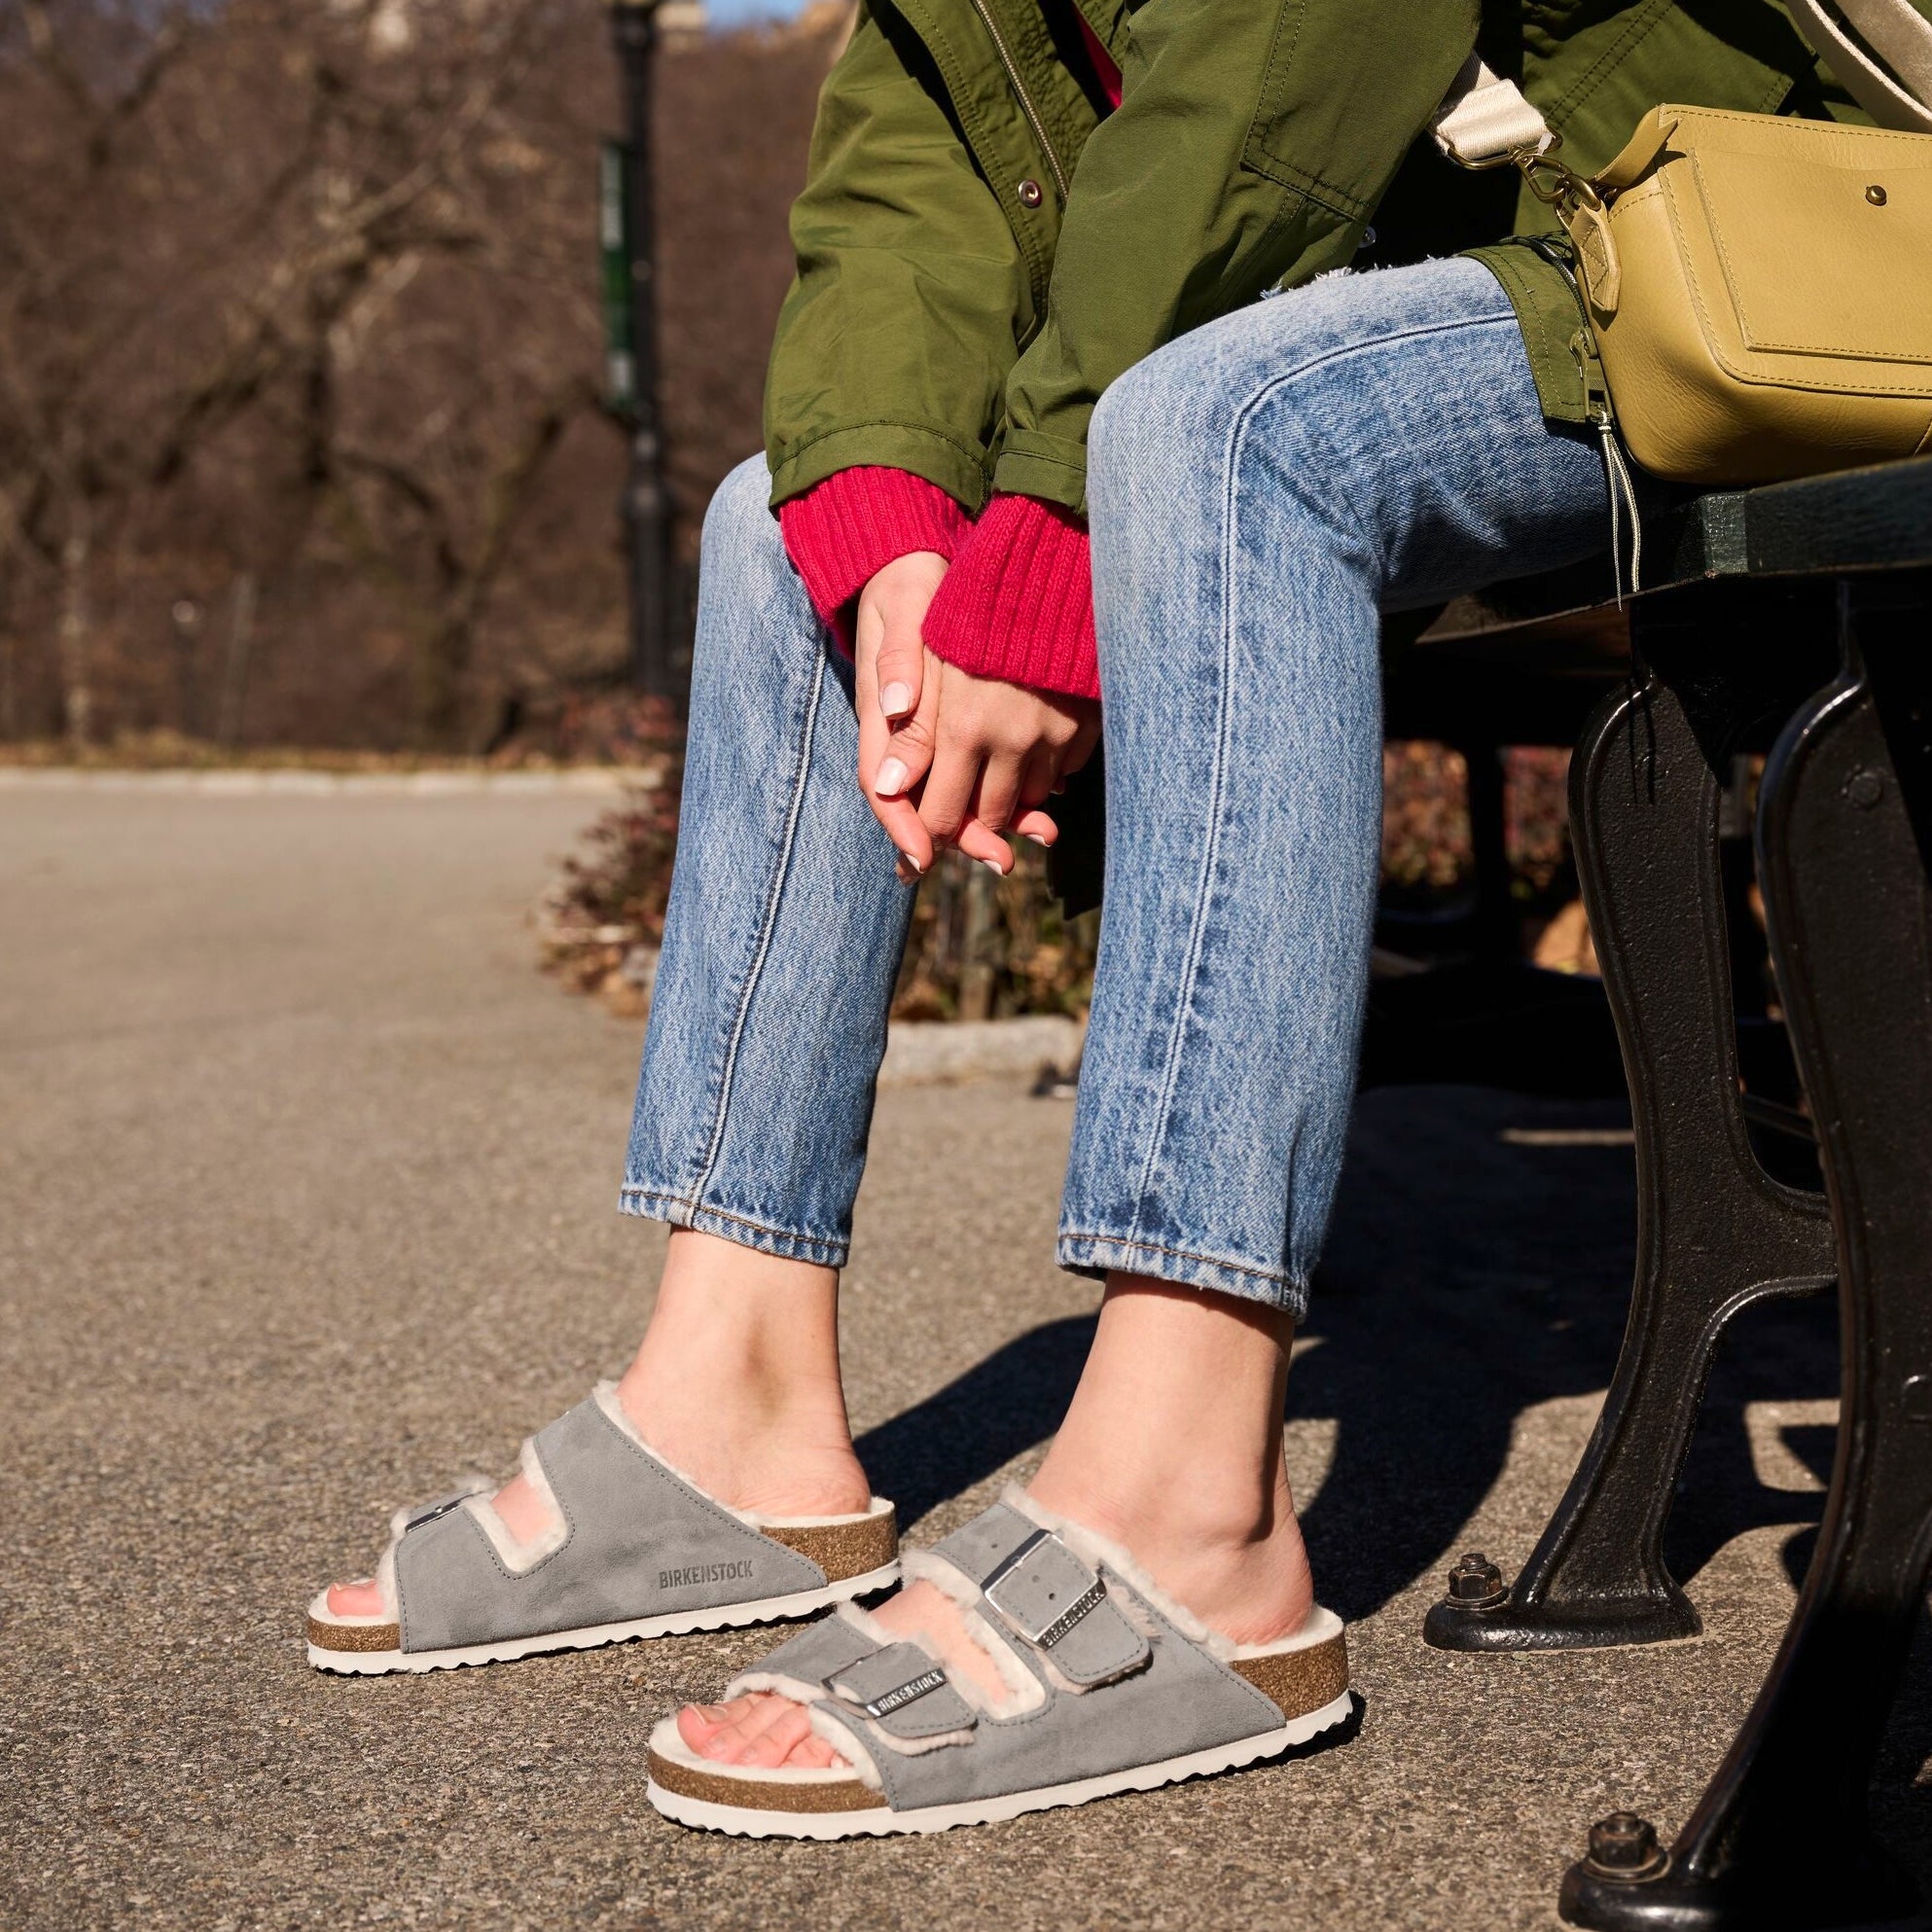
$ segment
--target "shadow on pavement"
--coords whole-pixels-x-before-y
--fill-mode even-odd
[[[917,1405],[860,1436],[855,1449],[877,1493],[894,1497],[902,1525],[914,1524],[932,1509],[955,1497],[1043,1441],[1055,1428],[1071,1397],[1094,1329],[1093,1317],[1065,1317],[1025,1332]]]
[[[1590,1396],[1607,1384],[1624,1324],[1633,1254],[1633,1182],[1629,1148],[1600,1141],[1626,1120],[1616,1104],[1541,1101],[1482,1090],[1381,1089],[1362,1096],[1331,1237],[1290,1388],[1291,1414],[1335,1421],[1334,1459],[1303,1521],[1326,1601],[1350,1620],[1372,1615],[1436,1566],[1501,1476],[1521,1413],[1554,1398]],[[1674,1572],[1690,1580],[1729,1539],[1765,1524],[1799,1526],[1791,1556],[1807,1557],[1820,1496],[1767,1486],[1756,1474],[1744,1420],[1748,1402],[1828,1399],[1838,1387],[1836,1314],[1830,1300],[1747,1310],[1720,1351],[1666,1546]],[[908,1524],[992,1474],[1050,1435],[1070,1398],[1093,1329],[1091,1317],[1067,1317],[1031,1329],[857,1445],[881,1492],[895,1495]],[[1785,1447],[1821,1481],[1828,1472],[1833,1430],[1809,1424],[1784,1432]],[[1545,1471],[1552,1507],[1571,1474],[1568,1460]],[[1600,1137],[1552,1146],[1551,1134]],[[1509,1567],[1528,1552],[1491,1552]]]
[[[1623,1331],[1634,1252],[1632,1153],[1606,1140],[1626,1119],[1615,1104],[1540,1101],[1486,1090],[1385,1089],[1362,1096],[1330,1242],[1290,1386],[1290,1415],[1334,1421],[1334,1456],[1302,1520],[1324,1601],[1351,1622],[1372,1616],[1442,1565],[1503,1474],[1524,1412],[1558,1398],[1590,1398],[1607,1385]],[[1747,1309],[1721,1344],[1664,1542],[1670,1568],[1696,1594],[1696,1579],[1722,1547],[1750,1530],[1788,1525],[1780,1559],[1795,1588],[1810,1558],[1836,1430],[1808,1413],[1773,1430],[1785,1465],[1775,1487],[1758,1469],[1746,1413],[1751,1403],[1814,1405],[1838,1394],[1837,1305],[1830,1296]],[[1064,1413],[1093,1330],[1092,1318],[1063,1318],[1030,1330],[858,1444],[867,1467],[912,1523],[1043,1441]],[[1932,1741],[1932,1636],[1922,1631],[1875,1786],[1875,1811],[1889,1840],[1922,1868],[1932,1838],[1932,1788],[1917,1781]],[[1489,1550],[1507,1570],[1519,1565],[1570,1477],[1587,1417],[1578,1416],[1574,1445],[1535,1468],[1544,1492],[1521,1547]]]

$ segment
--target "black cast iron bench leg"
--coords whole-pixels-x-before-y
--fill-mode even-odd
[[[1843,1369],[1841,1433],[1819,1541],[1792,1623],[1752,1713],[1658,1874],[1633,1878],[1586,1859],[1565,1878],[1561,1910],[1575,1923],[1611,1932],[1668,1927],[1674,1932],[1818,1932],[1823,1928],[1921,1925],[1914,1887],[1872,1838],[1866,1792],[1932,1557],[1932,896],[1925,864],[1932,849],[1932,575],[1846,581],[1841,590],[1843,674],[1786,728],[1767,774],[1759,825],[1760,864],[1778,983],[1814,1122],[1838,1235]]]
[[[1828,1289],[1835,1270],[1824,1198],[1772,1181],[1753,1154],[1739,1103],[1734,1008],[1718,842],[1720,793],[1734,755],[1831,675],[1829,616],[1810,650],[1767,643],[1752,607],[1806,592],[1699,585],[1648,601],[1636,610],[1639,679],[1601,708],[1583,736],[1570,770],[1570,818],[1584,894],[1622,1047],[1632,1105],[1638,1186],[1637,1260],[1628,1323],[1607,1400],[1577,1472],[1531,1556],[1507,1591],[1497,1571],[1458,1564],[1449,1597],[1430,1610],[1423,1634],[1433,1646],[1461,1650],[1549,1649],[1660,1641],[1697,1634],[1700,1622],[1663,1560],[1661,1540],[1720,1330],[1750,1302]]]

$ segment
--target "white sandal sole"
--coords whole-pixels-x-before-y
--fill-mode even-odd
[[[1354,1709],[1353,1691],[1345,1691],[1329,1703],[1273,1731],[1212,1748],[1095,1777],[998,1797],[894,1812],[884,1806],[866,1810],[807,1811],[760,1809],[699,1799],[667,1790],[653,1776],[647,1783],[647,1799],[660,1813],[685,1826],[745,1837],[832,1841],[853,1837],[942,1832],[958,1826],[999,1822],[1041,1809],[1076,1806],[1126,1792],[1150,1790],[1194,1777],[1226,1771],[1279,1755],[1348,1720]],[[730,1776],[730,1769],[694,1759],[709,1774]],[[746,1791],[757,1789],[754,1780],[745,1779]]]
[[[546,1653],[591,1649],[624,1642],[804,1618],[813,1612],[896,1586],[901,1580],[900,1563],[896,1561],[821,1588],[781,1596],[483,1644],[411,1653],[400,1650],[362,1652],[326,1649],[311,1642],[306,1645],[307,1663],[326,1673],[348,1676],[426,1672],[509,1662]]]

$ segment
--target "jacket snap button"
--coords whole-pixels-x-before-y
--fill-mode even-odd
[[[1865,191],[1865,197],[1869,203],[1875,206],[1884,206],[1888,199],[1886,191],[1881,185],[1874,184],[1867,187]]]
[[[1042,188],[1039,181],[1029,178],[1021,181],[1018,188],[1018,197],[1022,205],[1028,208],[1036,208],[1041,204],[1044,197]]]

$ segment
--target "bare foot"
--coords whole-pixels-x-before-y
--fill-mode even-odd
[[[759,1691],[716,1706],[686,1705],[676,1715],[680,1735],[690,1749],[715,1762],[774,1768],[782,1766],[821,1768],[845,1762],[812,1731],[805,1707],[775,1693]],[[980,1686],[989,1698],[999,1698],[1006,1688],[996,1665],[967,1631],[960,1607],[932,1584],[915,1580],[877,1608],[873,1614],[895,1637],[917,1641],[954,1676]]]
[[[662,1283],[647,1336],[617,1388],[624,1411],[648,1446],[711,1496],[733,1507],[779,1518],[863,1514],[871,1489],[853,1449],[840,1377],[837,1342],[837,1278],[831,1270],[768,1256],[693,1231],[679,1230],[671,1237]],[[492,1503],[515,1541],[527,1545],[551,1525],[546,1502],[520,1473],[495,1493]],[[332,1585],[327,1605],[336,1616],[378,1616],[384,1608],[375,1580]]]
[[[1127,1548],[1162,1588],[1217,1631],[1239,1643],[1268,1643],[1293,1634],[1305,1625],[1314,1602],[1311,1575],[1286,1475],[1281,1443],[1292,1324],[1285,1315],[1264,1305],[1119,1273],[1111,1277],[1091,1350],[1066,1419],[1029,1491],[1043,1504]]]
[[[1280,1431],[1292,1323],[1266,1306],[1129,1276],[1112,1276],[1092,1348],[1064,1424],[1028,1492],[1043,1505],[1124,1546],[1158,1585],[1213,1629],[1237,1643],[1270,1643],[1300,1631],[1314,1606],[1312,1581],[1285,1473]],[[679,1733],[690,1749],[716,1762],[765,1766],[823,1766],[843,1762],[813,1733],[804,1708],[772,1693],[757,1693],[718,1706],[688,1706],[678,1714]],[[930,1584],[914,1583],[874,1613],[897,1636],[915,1638],[948,1669],[1000,1692],[998,1671],[965,1630],[958,1609]]]

